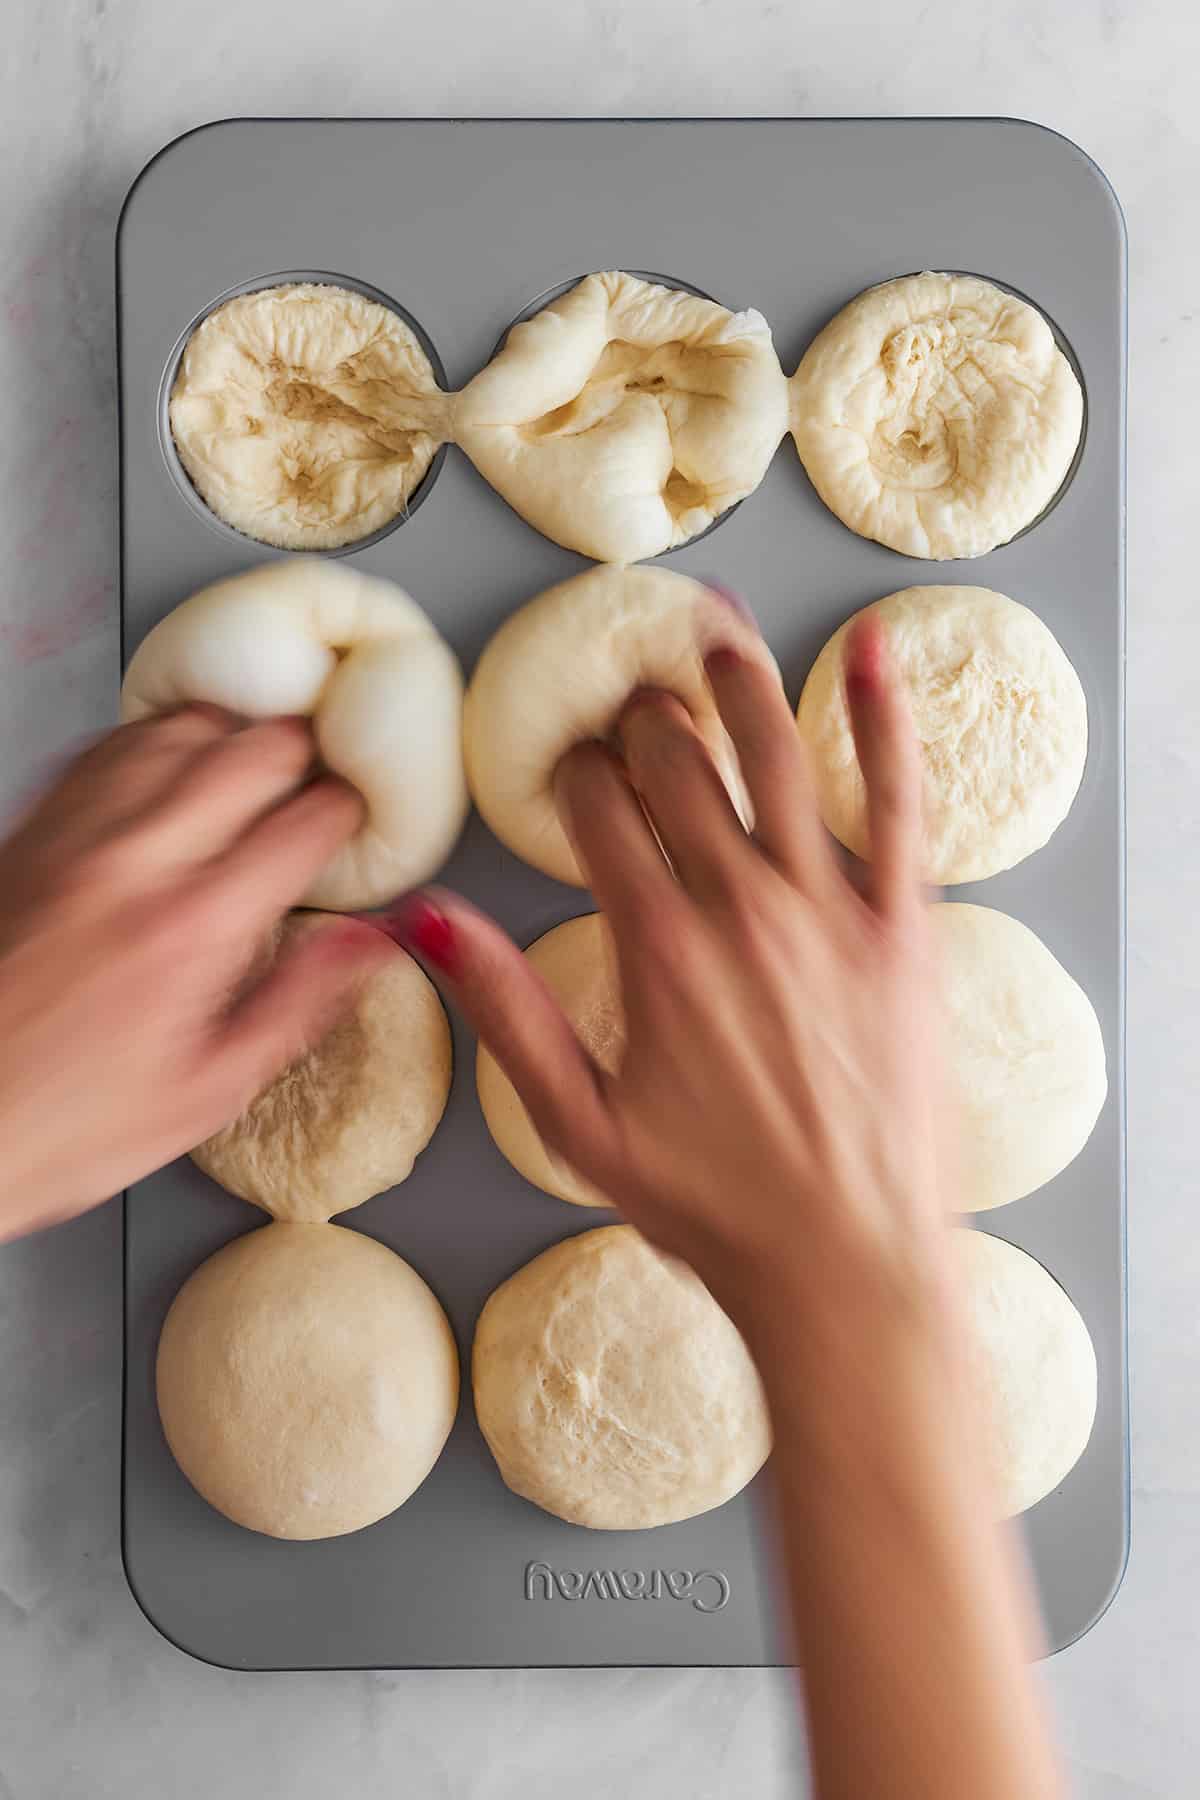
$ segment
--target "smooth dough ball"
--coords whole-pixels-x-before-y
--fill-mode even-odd
[[[907,588],[875,604],[887,627],[892,657],[906,682],[923,760],[924,877],[936,885],[981,880],[1013,866],[1044,845],[1069,811],[1081,781],[1087,754],[1087,705],[1078,677],[1052,633],[1031,611],[1003,595],[984,588],[949,586]],[[846,703],[843,662],[849,620],[827,641],[809,675],[800,699],[797,722],[810,750],[822,816],[830,832],[861,858],[869,855],[865,792]]]
[[[193,1160],[224,1187],[282,1220],[323,1222],[406,1180],[441,1118],[451,1086],[452,1058],[449,1025],[436,991],[414,960],[398,948],[360,984],[351,1007],[319,1042],[271,1083],[237,1120],[192,1151]],[[280,934],[278,951],[285,954],[323,923],[319,915],[291,915]]]
[[[584,1233],[554,1246],[526,1265],[491,1295],[479,1319],[473,1353],[473,1384],[478,1421],[505,1482],[514,1492],[570,1523],[608,1530],[640,1530],[686,1519],[724,1504],[753,1478],[770,1452],[770,1426],[761,1383],[740,1335],[696,1276],[652,1250],[631,1226],[613,1226]]]
[[[376,906],[431,877],[448,856],[462,828],[468,805],[461,751],[462,678],[456,658],[422,610],[397,585],[323,560],[297,558],[269,563],[194,593],[149,632],[130,662],[121,691],[121,717],[129,722],[193,701],[208,701],[249,718],[289,715],[310,716],[324,765],[359,790],[368,808],[362,828],[321,873],[303,899],[311,906],[338,911]]]
[[[978,556],[1011,539],[1050,504],[1070,469],[1082,432],[1083,398],[1079,381],[1042,315],[1025,301],[975,276],[927,273],[885,282],[858,295],[815,337],[791,381],[791,428],[804,468],[822,500],[851,530],[911,556],[936,560]]]
[[[695,536],[758,486],[787,426],[787,388],[766,321],[755,311],[737,313],[688,292],[649,284],[625,272],[593,273],[531,318],[511,329],[501,350],[456,399],[455,438],[487,480],[520,515],[550,539],[602,562],[625,563],[652,557]]]
[[[419,1487],[436,1463],[455,1418],[458,1395],[458,1356],[447,1320],[435,1296],[412,1268],[379,1242],[339,1226],[278,1222],[246,1234],[212,1256],[185,1282],[166,1316],[157,1355],[157,1401],[167,1443],[187,1479],[212,1506],[241,1526],[279,1538],[312,1540],[357,1531],[394,1511]]]
[[[1032,1257],[1004,1241],[981,1232],[957,1228],[953,1235],[973,1348],[973,1374],[983,1404],[1002,1517],[1020,1514],[1059,1486],[1082,1455],[1091,1434],[1097,1406],[1097,1365],[1093,1344],[1082,1316],[1058,1282]]]
[[[1087,1142],[1107,1094],[1105,1051],[1099,1023],[1088,997],[1035,934],[1017,920],[986,907],[943,902],[930,910],[935,952],[939,958],[948,1042],[948,1068],[958,1096],[960,1199],[963,1211],[978,1211],[1006,1204],[1040,1188],[1070,1163]]]
[[[408,325],[388,308],[334,285],[301,284],[243,294],[215,309],[195,331],[184,350],[169,404],[171,430],[182,464],[201,497],[218,517],[257,540],[286,549],[331,549],[374,533],[401,513],[426,472],[445,433],[447,405],[425,353]]]
[[[566,921],[530,945],[525,956],[558,1001],[567,1020],[596,1064],[613,1074],[618,1069],[624,1045],[624,1018],[610,929],[601,914],[595,913]],[[547,1193],[577,1205],[609,1206],[612,1202],[547,1150],[512,1084],[489,1051],[481,1043],[477,1058],[477,1088],[484,1117],[496,1146],[524,1178]]]
[[[658,687],[676,695],[687,708],[745,817],[745,800],[735,753],[717,712],[704,672],[703,656],[713,642],[737,640],[744,655],[761,660],[778,673],[765,643],[711,590],[688,577],[658,568],[594,568],[543,593],[509,618],[487,645],[470,682],[464,709],[464,745],[468,782],[478,809],[494,833],[523,860],[564,882],[584,886],[584,878],[558,817],[552,784],[559,760],[576,742],[610,737],[626,700],[639,687]]]

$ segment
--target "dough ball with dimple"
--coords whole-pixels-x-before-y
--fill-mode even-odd
[[[157,1397],[166,1441],[187,1479],[211,1505],[238,1524],[280,1539],[318,1539],[350,1533],[386,1516],[406,1501],[433,1469],[453,1423],[458,1399],[458,1356],[446,1316],[429,1288],[410,1266],[379,1242],[339,1226],[276,1222],[239,1238],[206,1261],[181,1288],[166,1317],[157,1352]]]
[[[873,607],[887,627],[891,655],[908,689],[923,764],[924,874],[931,883],[952,884],[983,879],[1015,865],[1045,844],[1070,810],[1087,761],[1087,705],[1078,677],[1052,633],[1031,611],[1005,596],[982,587],[913,587],[886,597]],[[843,664],[849,620],[826,642],[806,681],[798,708],[798,725],[810,751],[822,817],[835,837],[862,858],[869,855],[866,800],[846,702]]]
[[[400,514],[427,471],[445,431],[447,403],[424,351],[408,325],[391,309],[334,285],[302,284],[265,289],[233,298],[211,312],[188,340],[173,387],[169,409],[172,434],[183,466],[204,501],[222,520],[262,542],[288,549],[329,549],[352,543],[378,530]]]
[[[1007,541],[1038,517],[1055,496],[1070,469],[1082,432],[1083,398],[1078,379],[1043,316],[1026,301],[976,276],[928,273],[888,281],[857,296],[820,332],[805,354],[791,382],[791,428],[803,465],[822,500],[851,530],[911,556],[936,560],[978,556]]]
[[[269,563],[201,590],[175,608],[143,639],[126,672],[121,693],[122,720],[138,720],[192,701],[207,701],[248,718],[297,715],[310,716],[323,764],[358,790],[367,806],[363,826],[318,876],[303,899],[307,905],[342,911],[379,905],[432,876],[450,853],[465,818],[468,805],[461,749],[462,679],[456,658],[423,611],[396,584],[323,560],[295,558]]]
[[[558,543],[604,562],[625,563],[652,557],[695,536],[758,486],[787,426],[787,388],[766,322],[756,311],[733,313],[712,301],[620,272],[595,273],[509,332],[501,350],[456,399],[455,438],[490,484],[531,524]]]
[[[693,579],[659,568],[595,568],[544,592],[509,618],[487,645],[470,682],[464,709],[464,747],[468,781],[478,809],[494,833],[526,862],[565,882],[583,886],[584,878],[559,819],[553,788],[556,765],[578,741],[610,738],[625,702],[638,687],[657,687],[673,694],[685,705],[744,815],[746,804],[735,752],[720,719],[704,672],[703,655],[715,642],[736,642],[745,657],[758,659],[779,674],[764,642],[721,598]]]
[[[530,965],[547,985],[583,1046],[600,1067],[614,1074],[619,1066],[624,1045],[624,1017],[610,929],[601,914],[590,914],[562,923],[532,944],[525,953]],[[477,1056],[477,1087],[483,1114],[496,1146],[525,1179],[551,1195],[581,1206],[607,1206],[612,1203],[546,1148],[515,1089],[489,1050],[481,1044]]]
[[[494,1291],[480,1316],[473,1352],[473,1382],[478,1421],[506,1484],[517,1494],[571,1523],[607,1530],[645,1529],[692,1517],[725,1503],[751,1480],[770,1452],[770,1430],[765,1399],[756,1371],[739,1333],[695,1275],[651,1249],[631,1226],[615,1226],[587,1232],[551,1247]]]
[[[957,1228],[952,1234],[970,1336],[971,1373],[981,1406],[985,1443],[989,1453],[1002,1518],[1025,1511],[1060,1486],[1085,1451],[1094,1424],[1097,1402],[1097,1361],[1088,1328],[1070,1297],[1039,1262],[1011,1244],[981,1232]]]
[[[350,1007],[327,1034],[260,1093],[238,1119],[192,1151],[193,1160],[224,1187],[281,1220],[324,1221],[405,1180],[441,1118],[449,1092],[452,1060],[449,1026],[437,992],[416,963],[397,948],[361,982]],[[277,953],[285,955],[313,931],[328,928],[318,915],[291,915],[279,935]]]
[[[1066,1168],[1087,1142],[1107,1094],[1105,1051],[1098,1019],[1086,994],[1029,928],[999,911],[972,905],[945,902],[930,909],[933,942],[942,980],[949,1072],[958,1104],[959,1205],[964,1212],[991,1209],[1033,1192]]]

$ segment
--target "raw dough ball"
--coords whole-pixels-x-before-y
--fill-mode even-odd
[[[583,886],[584,879],[558,818],[553,791],[553,775],[562,756],[577,742],[608,737],[628,697],[640,686],[655,686],[675,694],[689,710],[737,801],[745,810],[735,753],[717,713],[704,672],[703,655],[712,641],[737,639],[744,653],[775,665],[763,641],[713,592],[692,579],[660,568],[594,568],[546,591],[510,617],[490,641],[475,668],[464,707],[464,748],[469,786],[479,811],[495,834],[526,862],[565,882]]]
[[[610,930],[602,915],[596,913],[569,920],[545,934],[526,950],[527,959],[555,995],[575,1033],[598,1064],[612,1074],[618,1069],[624,1045],[624,1021]],[[477,1059],[477,1087],[483,1115],[498,1149],[526,1180],[550,1194],[580,1206],[607,1206],[612,1203],[547,1150],[511,1083],[489,1051],[481,1043]]]
[[[473,1352],[473,1383],[478,1421],[506,1484],[524,1498],[571,1523],[612,1530],[642,1529],[678,1521],[719,1507],[750,1482],[770,1452],[770,1430],[765,1399],[753,1364],[738,1332],[695,1275],[653,1251],[632,1227],[614,1225],[555,1244],[494,1291],[480,1316]]]
[[[807,350],[791,382],[791,429],[803,464],[822,501],[852,530],[910,556],[939,560],[981,555],[1012,538],[1049,505],[1069,471],[1082,431],[1083,399],[1078,380],[1041,313],[1024,301],[975,276],[925,273],[886,282],[857,296],[823,329]]]
[[[1041,1264],[1016,1247],[982,1232],[959,1229],[953,1233],[974,1347],[974,1369],[987,1419],[1003,1518],[1023,1512],[1059,1486],[1084,1452],[1091,1433],[1097,1405],[1097,1363],[1089,1331],[1071,1299]]]
[[[340,910],[373,907],[428,879],[445,861],[462,827],[468,806],[461,752],[462,680],[454,655],[421,609],[396,585],[323,560],[295,559],[272,562],[203,589],[179,605],[146,636],[128,667],[121,692],[121,717],[133,721],[199,699],[251,717],[310,715],[324,764],[358,789],[368,806],[363,827],[319,876],[304,899],[311,906]]]
[[[332,549],[375,532],[399,514],[426,473],[445,431],[446,404],[426,355],[410,328],[392,310],[337,286],[304,284],[245,293],[215,309],[193,333],[182,358],[170,401],[170,425],[183,466],[206,504],[223,520],[262,542],[288,549]]]
[[[210,1504],[240,1525],[278,1538],[313,1539],[351,1533],[389,1514],[411,1496],[433,1468],[453,1424],[458,1399],[458,1362],[453,1336],[438,1301],[415,1271],[382,1244],[339,1226],[280,1222],[252,1231],[211,1256],[184,1284],[168,1312],[157,1351],[157,1396],[165,1437],[184,1475]]]
[[[944,903],[930,909],[934,946],[940,960],[948,1037],[948,1067],[959,1097],[961,1206],[964,1211],[988,1210],[1031,1193],[1065,1168],[1086,1144],[1105,1099],[1107,1090],[1104,1044],[1095,1011],[1084,992],[1030,929],[1003,913],[975,905]]]
[[[1029,609],[985,587],[913,587],[886,597],[875,605],[887,626],[892,655],[907,683],[924,766],[925,876],[931,883],[952,884],[983,879],[1013,866],[1045,844],[1069,811],[1083,774],[1087,750],[1087,708],[1079,679],[1051,632]],[[845,699],[843,659],[848,620],[826,643],[809,675],[798,706],[798,724],[811,752],[822,817],[830,831],[861,858],[869,854],[865,796]]]
[[[451,1083],[452,1056],[449,1026],[435,989],[412,958],[398,950],[362,984],[351,1008],[319,1043],[282,1073],[235,1122],[193,1150],[193,1160],[224,1187],[282,1220],[324,1221],[407,1179],[442,1116]],[[291,915],[281,934],[281,953],[323,925],[318,915]]]
[[[736,313],[684,291],[654,286],[623,272],[594,273],[528,320],[513,327],[500,351],[456,399],[455,437],[485,478],[521,516],[556,542],[602,561],[627,564],[687,542],[758,486],[787,426],[787,388],[766,321],[755,311]]]

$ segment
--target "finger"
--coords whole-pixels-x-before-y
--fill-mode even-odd
[[[139,837],[146,860],[168,868],[184,861],[202,861],[218,854],[262,815],[294,792],[312,768],[316,745],[306,719],[276,717],[215,738],[180,770],[171,785],[138,820]]]
[[[698,897],[725,888],[748,866],[750,846],[747,835],[709,752],[685,707],[670,694],[652,690],[635,694],[618,720],[618,734],[629,777],[683,887]]]
[[[641,915],[642,909],[668,899],[674,886],[671,873],[618,755],[598,742],[579,743],[563,757],[555,773],[555,797],[560,817],[597,903],[617,927]]]
[[[260,818],[230,848],[207,864],[198,896],[200,903],[218,905],[232,926],[254,929],[271,921],[301,900],[317,875],[361,826],[365,808],[361,796],[348,783],[330,775],[316,780]]]
[[[869,894],[878,912],[898,915],[919,899],[922,850],[921,786],[922,773],[918,745],[904,687],[889,654],[885,629],[879,615],[870,609],[855,620],[846,640],[845,661],[846,694],[857,752],[866,788],[870,857]]]

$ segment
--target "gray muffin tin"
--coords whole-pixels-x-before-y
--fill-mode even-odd
[[[221,296],[303,271],[378,291],[418,323],[456,389],[490,357],[503,330],[537,298],[589,269],[647,269],[768,317],[788,374],[819,327],[864,286],[920,267],[978,272],[1032,297],[1068,341],[1087,387],[1087,445],[1060,503],[1014,543],[970,563],[919,563],[852,535],[819,503],[786,439],[758,491],[668,564],[748,594],[783,667],[792,699],[826,636],[856,607],[909,584],[965,582],[995,587],[1028,605],[1053,629],[1081,676],[1091,714],[1087,771],[1071,814],[1047,847],[1011,872],[953,893],[1009,912],[1031,925],[1085,987],[1099,1012],[1109,1057],[1110,1097],[1086,1150],[1043,1191],[975,1221],[1039,1257],[1081,1307],[1099,1354],[1099,1410],[1089,1449],[1066,1481],[1023,1519],[1053,1648],[1088,1630],[1121,1581],[1128,1536],[1123,1139],[1123,621],[1126,248],[1120,209],[1102,174],[1068,141],[1040,127],[1006,120],[465,121],[230,120],[177,139],[142,171],[124,207],[118,240],[123,651],[194,589],[275,554],[213,521],[180,474],[164,426],[164,387],[189,329]],[[472,1326],[490,1290],[557,1239],[604,1221],[531,1190],[493,1148],[475,1100],[472,1038],[455,1021],[456,1075],[446,1118],[408,1183],[344,1217],[409,1259],[441,1297],[457,1334],[466,1379],[459,1420],[434,1474],[401,1510],[363,1533],[309,1545],[271,1541],[229,1524],[193,1492],[165,1448],[154,1401],[155,1346],[169,1300],[201,1260],[261,1218],[181,1160],[127,1194],[123,1545],[129,1583],[151,1622],[183,1649],[218,1664],[250,1668],[573,1665],[750,1665],[787,1661],[760,1481],[724,1509],[640,1535],[586,1532],[541,1512],[504,1489],[473,1421],[468,1375]],[[494,628],[529,596],[589,565],[527,527],[453,449],[440,458],[407,518],[345,554],[412,591],[470,668]],[[516,862],[474,817],[445,875],[526,943],[590,902]]]

